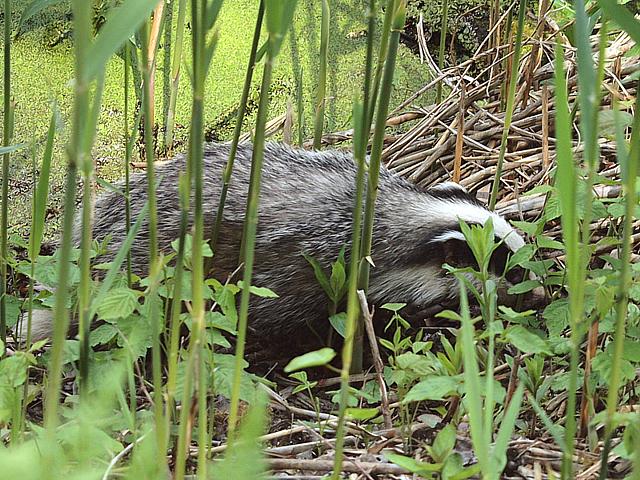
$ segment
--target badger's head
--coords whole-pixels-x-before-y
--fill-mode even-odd
[[[441,306],[450,307],[457,303],[459,295],[459,286],[455,277],[442,268],[443,264],[461,268],[467,267],[478,268],[474,255],[461,229],[461,221],[470,226],[484,225],[491,219],[497,247],[490,258],[490,272],[496,280],[503,276],[509,256],[525,245],[523,238],[503,217],[489,210],[458,184],[447,182],[420,192],[410,199],[405,199],[405,205],[396,204],[394,211],[402,211],[408,225],[398,225],[398,230],[404,238],[398,239],[402,249],[395,252],[391,261],[381,259],[380,266],[370,287],[370,295],[374,301],[402,301],[422,307]],[[523,270],[516,268],[506,274],[499,284],[498,292],[501,302],[510,303],[511,298],[506,295],[508,287],[523,280]]]

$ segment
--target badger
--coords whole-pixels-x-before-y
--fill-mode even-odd
[[[278,143],[267,143],[264,152],[253,284],[273,290],[279,298],[251,297],[249,333],[264,338],[284,337],[309,326],[320,332],[328,330],[327,299],[305,255],[313,257],[326,268],[336,259],[341,249],[350,245],[355,197],[356,165],[351,154],[337,150],[309,151]],[[472,257],[459,223],[483,225],[491,218],[499,247],[494,254],[493,264],[497,273],[502,274],[507,256],[524,245],[523,239],[505,219],[489,210],[456,183],[446,183],[423,190],[383,167],[380,173],[374,226],[368,299],[375,306],[392,300],[421,308],[454,305],[460,293],[457,280],[442,268],[443,264],[473,264]],[[222,281],[238,269],[240,248],[251,169],[252,145],[244,142],[238,148],[211,274]],[[180,156],[157,167],[158,248],[165,253],[171,253],[171,244],[179,235],[180,213],[177,177],[186,167],[186,157]],[[99,196],[95,204],[93,235],[97,241],[110,237],[105,261],[113,257],[126,237],[125,198],[114,189]],[[230,151],[230,144],[206,144],[204,151],[204,190],[205,232],[211,231],[222,185],[221,179]],[[148,223],[145,219],[131,249],[132,269],[139,275],[145,275],[149,256]],[[130,178],[131,219],[135,219],[147,200],[147,180],[144,173],[135,173]],[[33,338],[43,338],[51,335],[51,314],[40,311],[34,318]]]

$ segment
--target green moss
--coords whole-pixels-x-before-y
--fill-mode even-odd
[[[51,112],[51,101],[56,99],[63,123],[56,142],[51,198],[53,221],[57,216],[57,207],[61,204],[65,162],[64,145],[67,140],[72,107],[73,52],[69,32],[68,6],[63,3],[32,18],[26,25],[25,32],[12,43],[12,92],[17,103],[15,115],[15,141],[41,144],[46,132]],[[253,0],[228,0],[223,7],[218,24],[220,37],[207,83],[205,121],[210,137],[221,140],[229,139],[235,118],[234,113],[240,97],[258,4]],[[349,129],[353,97],[361,90],[366,42],[364,15],[364,2],[341,0],[332,2],[332,12],[325,131]],[[303,69],[304,99],[306,125],[311,125],[315,93],[319,37],[320,4],[311,0],[300,0],[294,26],[281,53],[275,72],[270,117],[275,117],[285,111],[288,99],[295,105],[296,75]],[[115,57],[107,67],[101,113],[94,151],[98,175],[108,181],[115,181],[123,175],[123,61]],[[29,154],[12,156],[12,222],[23,234],[27,229],[29,213],[32,163]],[[400,102],[429,80],[430,72],[407,50],[401,45],[392,105]],[[189,79],[184,67],[177,103],[175,136],[182,150],[187,141],[190,122],[191,98]],[[161,73],[164,50],[160,48],[156,86],[156,123],[161,123],[162,102]],[[261,68],[257,68],[254,80],[254,98],[258,95]],[[190,64],[190,41],[187,34],[184,52],[186,64]],[[16,17],[28,1],[21,0],[14,3]],[[253,125],[253,117],[248,115],[246,131]],[[48,233],[55,231],[57,222],[52,221]]]

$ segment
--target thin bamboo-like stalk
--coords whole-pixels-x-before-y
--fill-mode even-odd
[[[176,25],[176,33],[175,44],[173,54],[171,76],[172,78],[168,109],[165,124],[165,130],[164,145],[168,155],[170,155],[173,146],[173,142],[175,121],[175,113],[180,74],[184,36],[186,13],[186,0],[179,0],[178,9],[178,15]]]
[[[192,324],[186,372],[183,385],[183,397],[176,460],[176,479],[184,479],[188,441],[191,436],[189,417],[191,409],[186,407],[191,401],[193,377],[196,377],[196,390],[198,433],[198,456],[197,479],[207,479],[208,426],[207,417],[207,388],[209,377],[206,370],[205,349],[204,265],[203,258],[204,226],[203,190],[204,184],[204,109],[206,77],[217,41],[217,34],[207,43],[207,36],[215,23],[222,1],[194,0],[191,5],[192,43],[192,123],[187,160],[187,174],[181,177],[193,182],[194,200],[194,231],[192,247]],[[185,186],[191,183],[183,183],[181,190],[181,203],[183,215],[187,210],[188,194]],[[174,308],[181,302],[179,297],[174,299]],[[185,240],[181,234],[181,244]],[[173,310],[173,316],[178,310]]]
[[[0,274],[1,278],[0,283],[0,339],[6,343],[6,304],[7,282],[8,236],[8,196],[10,152],[3,154],[2,169],[2,202],[0,214]],[[12,23],[11,0],[4,0],[4,34],[3,57],[3,70],[4,74],[3,81],[3,146],[8,147],[11,141],[11,135],[13,127],[12,122],[11,87],[11,33]]]
[[[503,132],[500,147],[500,151],[491,193],[489,204],[489,208],[493,210],[496,204],[504,160],[508,144],[508,138],[515,105],[515,98],[518,75],[517,73],[519,69],[522,46],[522,40],[524,24],[524,20],[527,4],[526,0],[521,0],[518,15],[518,24],[517,28],[513,59],[511,66],[511,71]]]
[[[601,457],[601,469],[599,478],[603,480],[607,478],[608,457],[611,450],[612,435],[615,428],[614,417],[618,408],[619,391],[621,378],[622,364],[629,298],[629,290],[631,286],[631,256],[634,215],[638,200],[636,186],[637,179],[640,174],[640,116],[636,115],[633,123],[630,150],[626,155],[626,142],[620,127],[617,128],[617,139],[619,162],[621,166],[625,204],[625,212],[623,230],[621,241],[622,245],[620,257],[619,278],[616,308],[616,320],[614,332],[612,361],[608,387],[604,441]],[[640,107],[640,97],[636,97],[636,113]],[[635,468],[636,473],[640,473],[638,464]]]
[[[342,359],[339,420],[336,432],[336,441],[334,463],[334,478],[338,478],[338,474],[341,470],[343,459],[345,414],[348,400],[349,382],[349,376],[353,359],[353,346],[359,321],[360,309],[358,304],[357,289],[358,275],[361,257],[362,217],[362,208],[365,179],[365,164],[366,148],[368,141],[368,130],[363,129],[368,119],[364,105],[354,101],[354,111],[353,115],[354,127],[354,156],[357,166],[357,175],[355,180],[356,190],[352,224],[352,240],[351,244],[347,299],[347,312],[346,331],[342,354]],[[362,370],[361,364],[358,369]]]
[[[215,254],[217,247],[217,242],[221,228],[225,204],[233,170],[234,162],[241,133],[254,70],[255,70],[256,60],[264,14],[264,1],[261,0],[255,25],[253,39],[241,97],[228,158],[223,175],[223,182],[214,224],[209,241],[211,249]],[[211,261],[207,261],[205,272],[211,269]]]
[[[91,264],[92,224],[94,169],[93,160],[90,154],[91,147],[96,132],[104,83],[104,76],[100,75],[94,98],[93,106],[87,117],[87,124],[83,126],[84,130],[83,141],[79,158],[79,167],[83,182],[82,195],[82,222],[80,262],[80,281],[78,291],[78,310],[80,350],[79,367],[81,396],[86,399],[87,387],[89,376],[89,367],[90,345],[89,340],[91,319],[89,313],[91,302],[91,274],[90,270]]]
[[[375,219],[375,204],[377,193],[386,120],[391,93],[397,50],[400,36],[404,23],[406,12],[406,0],[394,0],[392,8],[393,12],[390,23],[390,30],[388,50],[388,56],[385,62],[380,94],[377,110],[375,127],[370,156],[364,222],[363,226],[362,251],[363,258],[370,257],[372,250],[374,217]],[[359,276],[359,288],[366,292],[368,289],[370,266],[369,262],[365,261],[361,265]],[[360,352],[357,344],[354,356],[360,356],[358,361],[361,365],[361,341],[360,343]],[[362,342],[362,333],[359,338]],[[374,101],[372,96],[371,105]]]
[[[240,386],[243,367],[249,304],[250,292],[255,256],[255,238],[257,229],[260,183],[265,141],[265,128],[267,121],[269,102],[269,92],[274,64],[281,47],[283,40],[292,20],[297,0],[265,0],[265,12],[268,35],[268,45],[261,86],[261,93],[258,110],[255,132],[250,181],[245,218],[245,226],[242,245],[244,271],[243,282],[238,315],[238,332],[236,346],[228,425],[228,435],[233,441],[238,420]]]
[[[44,460],[47,471],[54,473],[56,451],[55,433],[59,423],[58,412],[58,402],[61,380],[64,347],[69,321],[69,313],[67,307],[73,224],[74,222],[77,170],[82,161],[83,136],[89,113],[89,83],[85,70],[86,57],[91,40],[91,4],[83,0],[74,0],[72,4],[73,11],[75,66],[73,129],[68,150],[68,163],[64,203],[63,227],[58,270],[58,282],[54,308],[53,341],[49,365],[44,414],[47,445]]]
[[[443,0],[442,5],[441,21],[440,32],[440,40],[438,62],[438,67],[441,72],[444,67],[444,61],[446,38],[446,34],[448,27],[448,0]],[[442,80],[437,85],[436,99],[436,103],[440,104],[442,97]]]
[[[330,20],[330,13],[329,0],[322,0],[321,32],[321,36],[319,58],[319,70],[314,122],[314,149],[319,150],[321,146],[322,135],[324,126],[324,120],[326,96],[327,69],[328,57],[329,32]]]
[[[150,26],[148,18],[140,30],[140,34],[142,42],[142,58],[140,64],[143,80],[143,93],[142,98],[144,130],[144,140],[147,182],[147,196],[149,204],[148,235],[149,260],[148,265],[149,277],[156,280],[150,288],[147,297],[149,304],[149,315],[152,327],[152,373],[154,388],[153,394],[154,402],[153,407],[156,439],[158,451],[163,451],[166,440],[166,427],[163,409],[163,397],[161,363],[161,349],[160,336],[163,329],[163,321],[159,304],[159,298],[155,298],[153,285],[159,277],[160,262],[158,255],[158,225],[155,170],[154,165],[153,115],[154,92],[152,86],[152,63],[149,57],[150,47],[149,32]]]
[[[303,78],[303,69],[301,66],[297,73],[298,77],[296,93],[296,110],[297,120],[298,146],[302,147],[304,143],[304,101]]]
[[[125,230],[128,235],[131,222],[130,195],[130,165],[132,157],[132,143],[129,132],[129,93],[131,61],[130,62],[131,52],[131,43],[127,41],[124,47],[124,94],[123,131],[125,146],[125,157],[124,161],[125,177],[125,189],[124,193],[125,209]],[[131,289],[132,283],[132,277],[131,254],[132,253],[128,252],[126,262],[127,284]]]

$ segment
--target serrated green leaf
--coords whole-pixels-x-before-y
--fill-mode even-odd
[[[114,320],[120,318],[125,318],[131,315],[139,305],[138,301],[139,293],[126,287],[118,287],[111,290],[96,307],[97,315],[104,320]]]

